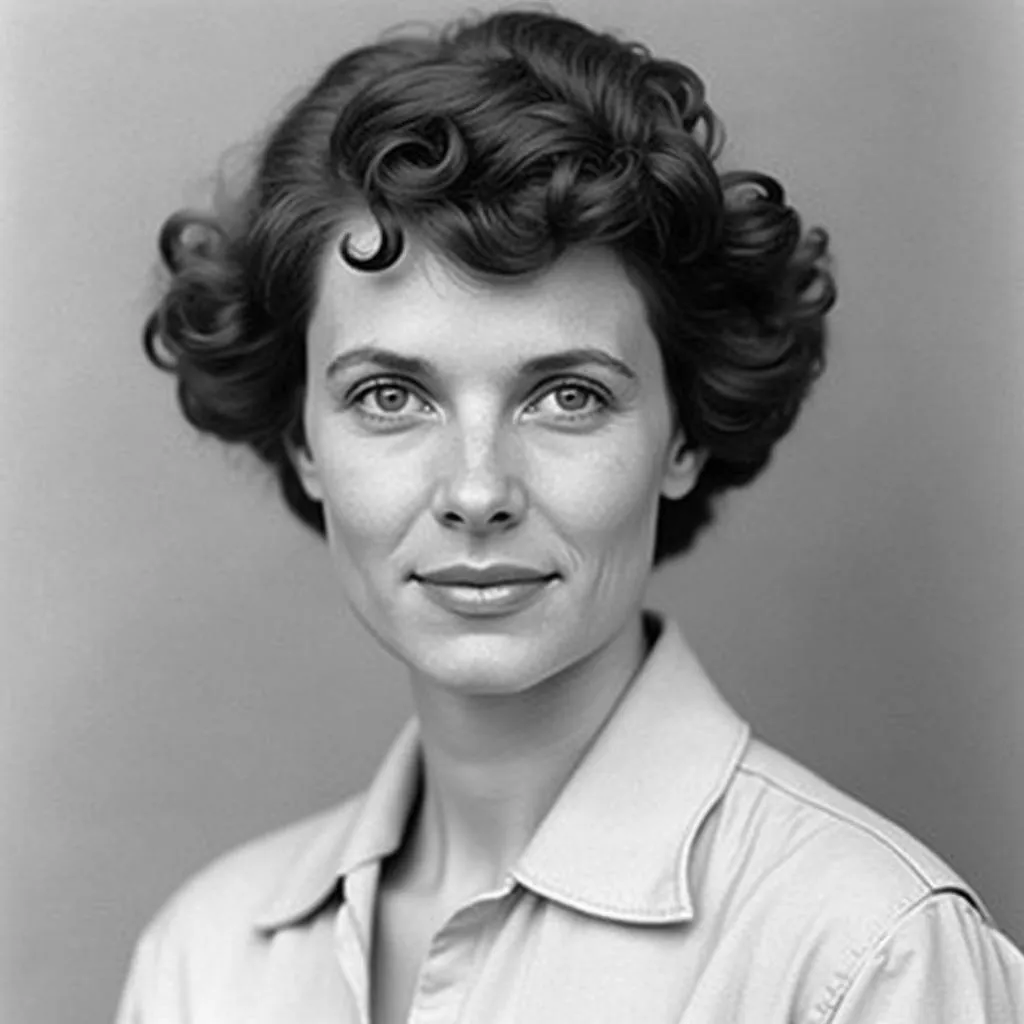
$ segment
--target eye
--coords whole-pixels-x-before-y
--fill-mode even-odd
[[[390,380],[381,380],[364,387],[352,396],[352,404],[366,417],[379,420],[398,419],[411,414],[420,413],[429,409],[427,403],[414,392],[412,388],[398,381]]]
[[[576,413],[582,411],[587,408],[589,402],[594,400],[594,393],[576,385],[566,385],[557,389],[551,393],[560,409],[567,412]]]
[[[597,387],[574,380],[561,382],[545,391],[527,407],[527,412],[552,416],[563,421],[593,418],[607,411],[611,405],[611,400],[605,392]]]
[[[383,412],[392,414],[401,412],[408,404],[411,396],[408,390],[400,386],[389,384],[375,387],[369,394],[373,394],[378,408]]]

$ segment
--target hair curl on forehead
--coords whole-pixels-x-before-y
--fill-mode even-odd
[[[684,66],[651,60],[643,51],[568,23],[555,24],[541,16],[522,16],[467,29],[445,37],[438,52],[365,85],[343,111],[332,136],[332,157],[379,215],[390,248],[400,250],[401,224],[413,225],[431,245],[473,270],[504,276],[530,272],[550,263],[573,243],[619,245],[643,251],[659,263],[686,264],[708,249],[721,232],[722,191],[710,157],[716,127],[698,77]]]
[[[344,236],[339,255],[358,270],[374,273],[401,260],[409,233],[471,274],[505,277],[541,272],[573,245],[602,245],[616,251],[641,294],[660,349],[674,411],[690,446],[706,453],[705,467],[689,496],[660,506],[654,563],[686,550],[713,518],[717,496],[754,480],[768,464],[774,445],[790,430],[813,382],[825,367],[825,315],[835,299],[824,230],[804,230],[780,183],[764,173],[717,169],[722,133],[699,76],[684,64],[654,58],[647,48],[546,13],[505,12],[478,20],[458,21],[433,36],[399,36],[349,52],[333,63],[269,133],[245,193],[210,215],[184,211],[167,220],[159,244],[170,278],[143,336],[150,359],[176,375],[181,410],[198,429],[250,447],[275,471],[290,509],[322,534],[323,511],[300,486],[290,453],[302,443],[301,408],[306,329],[315,303],[319,263],[338,237],[344,214],[356,204],[369,208],[380,226],[378,251],[361,256]]]

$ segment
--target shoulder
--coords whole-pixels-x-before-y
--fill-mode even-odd
[[[264,969],[267,946],[259,921],[273,906],[274,899],[317,857],[322,865],[330,862],[331,851],[346,838],[363,798],[359,795],[334,808],[309,817],[231,850],[194,875],[167,900],[139,937],[121,997],[118,1024],[132,1024],[144,1020],[175,1021],[198,1020],[190,1008],[201,992],[203,1004],[218,1007],[208,1019],[231,1019],[248,983]]]
[[[212,935],[228,936],[256,930],[284,885],[311,859],[320,859],[344,842],[363,800],[364,794],[358,794],[340,804],[258,837],[224,853],[190,878],[167,900],[148,927],[147,935],[173,940],[182,946],[205,947]]]
[[[733,932],[746,947],[764,949],[765,986],[792,985],[787,997],[807,1020],[828,1020],[847,988],[878,950],[898,936],[911,945],[915,939],[914,921],[931,920],[937,906],[949,908],[938,919],[952,931],[960,927],[974,927],[983,942],[994,942],[998,933],[978,894],[941,857],[905,829],[779,751],[756,739],[750,741],[714,814],[707,820],[700,876],[701,897],[719,931]]]
[[[931,892],[948,889],[958,891],[984,915],[988,914],[978,894],[946,861],[907,830],[785,754],[754,737],[739,762],[730,795],[737,812],[751,815],[759,824],[762,849],[774,849],[778,856],[815,866],[840,892],[851,886],[859,901],[868,897],[868,892],[876,892],[879,899],[907,904]]]
[[[914,903],[831,990],[821,1003],[817,1019],[828,1024],[854,1024],[891,1019],[912,1024],[957,1024],[968,1021],[984,1024],[1003,1024],[1024,1020],[1024,955],[967,900],[955,898],[949,891],[939,890]]]

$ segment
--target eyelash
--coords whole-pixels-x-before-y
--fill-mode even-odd
[[[562,390],[578,391],[596,402],[596,407],[586,411],[580,411],[560,412],[560,417],[571,422],[592,419],[609,411],[613,406],[613,399],[607,392],[581,380],[570,378],[563,378],[550,383],[541,392],[536,399],[530,401],[528,407],[532,409],[543,399]]]
[[[545,383],[540,394],[529,402],[527,408],[532,409],[543,399],[564,390],[580,391],[597,402],[597,408],[586,411],[560,413],[559,419],[564,422],[574,422],[596,418],[614,407],[613,399],[606,391],[590,383],[574,378],[559,378]],[[419,401],[425,402],[414,385],[399,378],[379,378],[362,386],[350,396],[350,404],[356,407],[361,415],[371,420],[384,423],[393,423],[400,420],[407,414],[403,411],[390,414],[375,413],[362,404],[368,396],[389,388],[402,390]]]
[[[350,402],[363,416],[373,420],[384,422],[394,422],[406,414],[404,411],[387,415],[373,412],[363,404],[364,399],[368,396],[386,389],[398,389],[421,401],[414,387],[399,379],[377,379],[352,394]]]

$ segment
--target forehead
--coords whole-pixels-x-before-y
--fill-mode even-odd
[[[643,301],[617,256],[607,248],[572,248],[552,266],[534,275],[504,279],[480,279],[460,270],[410,237],[401,260],[384,271],[364,272],[353,269],[341,257],[335,244],[329,247],[321,267],[318,299],[308,332],[312,356],[323,358],[372,341],[400,351],[431,349],[431,354],[467,357],[461,346],[472,342],[472,349],[511,360],[580,345],[601,347],[615,354],[640,358],[654,342],[648,328]],[[359,254],[375,250],[374,230],[364,227],[364,233],[353,232],[351,247]]]

